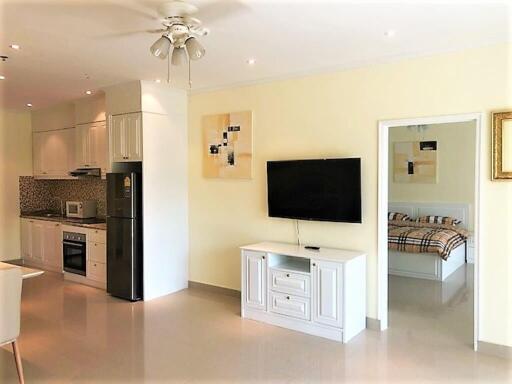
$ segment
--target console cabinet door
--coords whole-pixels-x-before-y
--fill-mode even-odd
[[[342,271],[342,265],[334,262],[321,261],[311,260],[311,268],[313,276],[313,321],[317,323],[337,327],[342,327],[342,300],[343,294]]]
[[[245,286],[244,293],[245,304],[253,308],[265,310],[266,308],[266,259],[265,254],[260,252],[244,251],[244,272],[245,280],[244,282]]]

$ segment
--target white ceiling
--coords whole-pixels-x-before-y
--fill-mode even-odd
[[[506,41],[510,41],[511,5],[508,1],[391,2],[385,1],[273,1],[222,1],[189,0],[204,10],[196,14],[212,32],[201,40],[207,51],[206,56],[192,66],[193,90],[199,90],[369,64],[401,58],[463,49]],[[86,90],[135,79],[166,79],[166,62],[151,56],[148,48],[158,36],[145,33],[125,34],[132,31],[160,28],[159,22],[145,14],[157,8],[159,0],[108,0],[100,1],[82,0],[50,1],[0,0],[0,53],[10,57],[6,63],[0,62],[0,74],[7,78],[0,81],[1,107],[22,109],[28,101],[38,108],[63,100],[81,97]],[[186,76],[185,67],[175,71],[176,85],[184,87]],[[12,43],[20,44],[22,49],[16,52],[7,46]],[[246,62],[247,58],[255,58],[256,64],[250,67]],[[385,36],[387,30],[397,31],[392,38]]]

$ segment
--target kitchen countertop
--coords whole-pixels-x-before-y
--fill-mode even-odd
[[[23,213],[19,216],[22,218],[25,218],[37,220],[50,221],[59,222],[63,224],[68,225],[89,228],[102,230],[106,230],[107,228],[106,220],[101,218],[83,219],[71,218],[60,216],[45,216],[45,214],[31,213]]]

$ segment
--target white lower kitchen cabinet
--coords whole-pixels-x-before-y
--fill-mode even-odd
[[[85,235],[86,245],[86,275],[83,276],[72,273],[64,272],[64,279],[92,286],[106,290],[106,231],[104,230],[81,227],[77,227],[70,225],[63,225],[62,231],[83,234]]]
[[[360,252],[325,248],[317,250],[308,250],[301,246],[283,243],[265,242],[241,247],[242,282],[241,309],[242,317],[260,321],[323,337],[342,342],[347,342],[366,328],[366,255]]]
[[[26,264],[36,266],[45,269],[58,272],[62,272],[62,237],[61,224],[58,222],[21,218],[21,256]]]
[[[46,270],[57,272],[63,272],[66,279],[106,289],[106,230],[67,225],[56,221],[48,221],[29,218],[21,218],[21,255],[26,265],[37,267]],[[77,233],[85,234],[86,238],[86,276],[81,276],[63,271],[63,250],[62,246],[63,236],[63,231]]]

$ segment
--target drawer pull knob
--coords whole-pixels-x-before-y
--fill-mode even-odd
[[[286,277],[290,277],[290,274],[288,273],[287,272]]]
[[[290,296],[286,296],[286,299],[289,300],[290,300]]]
[[[316,263],[314,263],[311,265],[316,266]]]
[[[262,259],[265,259],[265,256],[262,256]]]

